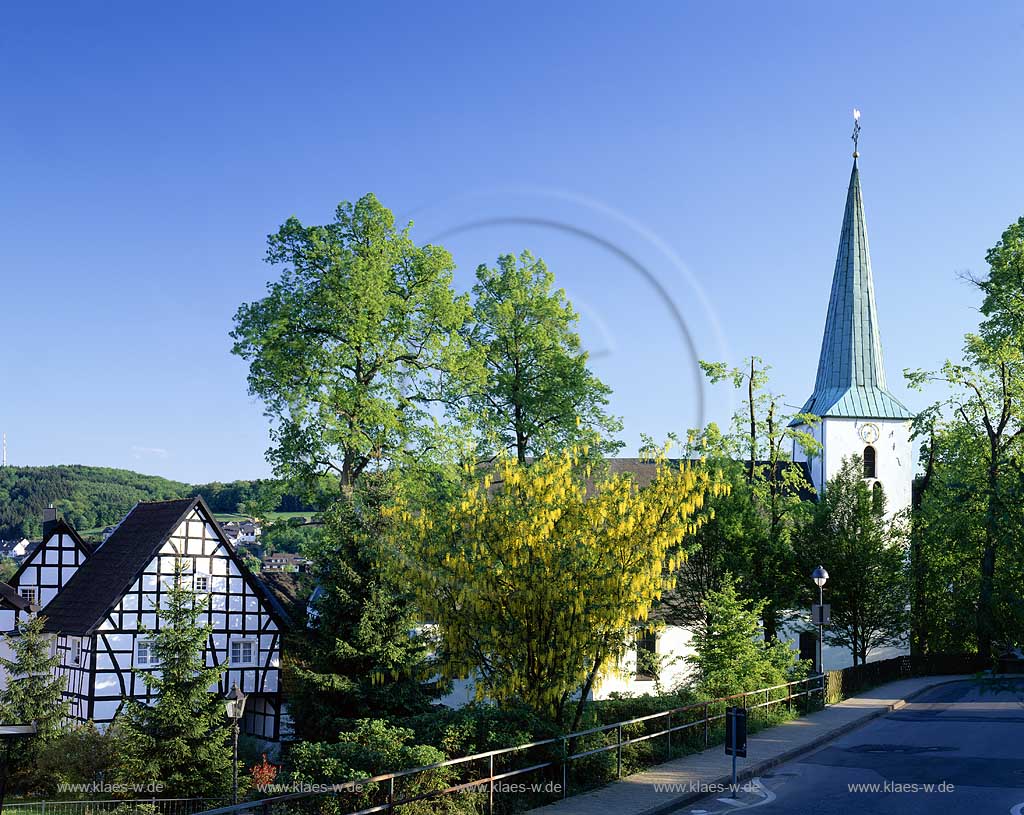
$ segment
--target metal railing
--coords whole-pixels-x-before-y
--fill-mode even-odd
[[[225,799],[195,798],[151,798],[140,799],[66,800],[47,801],[7,802],[3,804],[3,815],[111,815],[116,811],[121,815],[143,815],[192,815],[222,804]]]
[[[664,737],[668,755],[672,754],[674,734],[689,733],[689,746],[696,750],[711,746],[717,722],[724,722],[728,706],[741,706],[750,711],[763,710],[766,724],[772,707],[785,707],[791,712],[796,704],[808,711],[813,696],[824,697],[823,675],[816,675],[806,679],[683,706],[566,735],[452,759],[430,765],[335,784],[313,785],[309,788],[209,810],[198,815],[230,815],[258,810],[261,815],[280,813],[329,812],[333,815],[369,815],[380,812],[393,813],[400,807],[420,813],[427,810],[409,806],[450,795],[472,795],[475,810],[485,808],[489,815],[495,814],[495,793],[509,790],[522,792],[512,781],[528,774],[553,773],[539,792],[559,793],[561,798],[569,797],[572,764],[613,752],[615,756],[614,778],[623,776],[623,750]],[[526,758],[525,766],[503,767],[514,755]],[[465,778],[474,763],[482,764],[481,771]],[[374,804],[366,798],[377,793],[385,800]],[[399,788],[404,782],[412,786],[408,794],[402,794]],[[661,728],[648,733],[647,726],[660,722]],[[417,789],[416,780],[427,784],[428,789]]]

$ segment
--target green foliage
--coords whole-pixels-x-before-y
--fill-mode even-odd
[[[990,267],[988,277],[975,281],[984,295],[982,310],[984,318],[977,334],[966,335],[962,363],[946,362],[938,372],[915,371],[906,373],[912,385],[920,387],[930,380],[948,384],[949,397],[916,417],[916,434],[940,439],[935,449],[944,447],[940,437],[950,433],[959,448],[969,443],[977,454],[981,472],[970,466],[963,474],[974,478],[974,488],[981,501],[980,512],[971,517],[981,535],[977,569],[970,567],[968,575],[977,575],[974,600],[960,597],[953,601],[961,612],[974,605],[975,647],[980,655],[992,655],[993,647],[1019,643],[1024,620],[1024,602],[1009,587],[1021,571],[1020,521],[1022,457],[1024,453],[1024,297],[1021,286],[1024,275],[1024,218],[1009,227],[986,257]],[[925,583],[930,560],[937,561],[945,532],[938,501],[957,495],[939,485],[954,483],[958,475],[942,471],[943,459],[934,458],[925,480],[925,492],[935,483],[940,493],[923,499],[930,505],[919,514],[915,540],[917,563],[915,567],[915,645],[929,648],[922,640],[925,608],[950,604],[951,600],[933,592]],[[952,549],[963,554],[973,535],[966,541],[952,541]]]
[[[207,597],[196,594],[186,585],[184,563],[177,560],[173,580],[165,586],[158,630],[149,634],[159,666],[159,670],[138,670],[141,680],[155,699],[148,705],[129,699],[115,722],[118,742],[119,763],[117,774],[124,784],[160,782],[167,796],[216,796],[230,790],[232,753],[228,741],[230,731],[222,700],[209,691],[218,685],[223,668],[207,666],[205,651],[212,627],[198,623],[207,606]]]
[[[3,636],[11,652],[11,657],[0,659],[0,668],[7,676],[7,686],[0,691],[0,721],[9,724],[27,724],[35,722],[37,729],[36,736],[15,741],[12,745],[10,761],[13,787],[29,790],[45,779],[40,779],[35,770],[38,755],[45,745],[59,737],[68,709],[62,695],[66,685],[66,678],[57,676],[55,672],[60,663],[60,656],[50,654],[50,638],[44,631],[45,618],[39,615],[19,624],[17,631]]]
[[[659,606],[659,613],[667,623],[689,628],[705,620],[707,597],[711,592],[721,590],[724,576],[731,573],[736,579],[739,592],[746,597],[759,597],[766,587],[754,562],[760,555],[762,546],[768,535],[767,521],[753,497],[746,464],[729,457],[725,440],[713,422],[695,437],[693,448],[705,454],[708,467],[721,473],[721,479],[730,486],[730,492],[708,497],[708,521],[696,531],[687,559],[679,568],[675,589],[664,596]]]
[[[9,557],[0,558],[0,582],[9,582],[19,567],[17,561]]]
[[[286,511],[318,510],[322,496],[315,494],[307,497],[296,495],[280,482],[269,480],[241,481],[193,485],[119,469],[76,465],[0,468],[0,540],[41,537],[41,514],[51,503],[66,520],[79,530],[96,529],[117,523],[139,501],[164,500],[202,495],[215,513],[236,512],[242,507],[259,508],[269,501],[271,510]]]
[[[382,516],[380,507],[390,499],[394,488],[389,474],[369,472],[324,515],[323,532],[304,547],[303,553],[313,561],[313,576],[324,591],[317,604],[314,626],[287,644],[292,660],[289,704],[298,734],[309,740],[327,740],[370,710],[393,716],[411,715],[426,710],[440,689],[427,681],[434,672],[427,659],[427,644],[421,636],[411,634],[419,623],[408,588],[393,574],[393,553],[383,545],[391,522]]]
[[[492,460],[497,448],[515,456],[521,464],[548,451],[554,452],[589,443],[595,453],[613,454],[623,445],[613,438],[622,428],[621,421],[605,412],[611,390],[597,379],[587,367],[587,358],[575,329],[578,317],[562,289],[554,290],[554,277],[543,262],[525,251],[517,258],[511,254],[499,256],[496,269],[481,265],[475,275],[472,344],[483,349],[487,372],[486,384],[470,397],[470,410],[478,428],[481,457]]]
[[[766,639],[774,639],[782,613],[793,606],[799,597],[802,580],[796,567],[793,534],[810,506],[806,498],[814,491],[801,467],[788,466],[792,446],[799,446],[809,458],[819,453],[820,445],[806,429],[818,423],[818,418],[808,414],[790,414],[785,409],[784,396],[769,390],[769,367],[759,357],[751,357],[743,367],[730,368],[724,363],[701,362],[701,367],[713,384],[725,382],[744,393],[744,401],[734,416],[731,430],[724,435],[713,426],[690,434],[699,444],[698,449],[716,461],[729,460],[744,462],[746,482],[743,497],[723,507],[732,513],[732,520],[724,522],[741,535],[742,548],[734,573],[742,579],[743,594],[764,600],[763,623]],[[720,543],[721,528],[710,532],[709,545]],[[743,501],[749,501],[757,517],[747,511]],[[691,615],[697,606],[689,603]]]
[[[510,705],[500,707],[491,703],[472,703],[457,709],[439,708],[404,720],[403,724],[412,729],[418,742],[435,746],[452,758],[518,745],[561,735],[561,731],[550,722],[526,707]]]
[[[800,677],[804,668],[788,645],[777,640],[766,643],[761,637],[761,618],[764,602],[751,603],[740,598],[735,581],[731,575],[725,575],[721,589],[710,592],[705,601],[705,617],[695,628],[692,643],[695,653],[686,659],[694,669],[693,689],[706,698],[717,698],[785,683]]]
[[[60,784],[76,784],[85,785],[98,781],[116,765],[117,757],[115,740],[109,730],[102,734],[92,722],[77,723],[41,746],[36,757],[35,772],[40,782],[37,788],[47,796],[58,793]]]
[[[901,642],[907,630],[908,581],[905,518],[886,518],[884,495],[880,483],[872,487],[863,479],[863,459],[856,456],[844,460],[837,474],[831,479],[809,522],[801,532],[801,573],[808,574],[819,564],[824,564],[830,575],[825,589],[831,608],[831,625],[825,628],[825,638],[831,644],[851,649],[855,664],[866,662],[871,650]]]
[[[312,524],[300,525],[290,521],[284,522],[279,521],[264,527],[260,539],[260,544],[263,549],[265,556],[278,552],[297,553],[305,551],[312,551],[320,548],[320,539],[323,533],[323,526],[319,524]]]
[[[404,573],[421,609],[436,625],[443,644],[443,669],[447,677],[474,677],[479,698],[525,704],[562,725],[579,722],[594,682],[619,659],[637,625],[645,623],[653,603],[671,584],[676,560],[685,557],[684,542],[703,521],[704,495],[724,489],[714,476],[700,467],[675,466],[662,457],[656,462],[656,478],[641,488],[624,475],[604,479],[588,490],[589,467],[570,450],[557,456],[546,455],[527,466],[502,452],[494,469],[452,501],[421,509],[400,501],[388,513],[402,522],[396,526],[395,545],[409,554]]]
[[[456,296],[451,287],[454,264],[448,252],[437,246],[416,246],[407,229],[396,229],[393,214],[370,193],[355,203],[340,203],[331,224],[306,227],[293,216],[268,238],[267,262],[284,268],[279,281],[269,284],[266,298],[240,306],[235,316],[233,352],[249,362],[249,390],[262,400],[273,425],[269,459],[279,474],[309,482],[331,472],[343,486],[349,486],[370,466],[407,457],[410,451],[441,443],[448,431],[439,434],[431,406],[459,397],[482,373],[478,355],[468,350],[460,334],[472,314],[467,296]]]
[[[287,769],[290,782],[301,784],[337,784],[352,779],[358,779],[409,768],[431,765],[446,760],[446,755],[435,747],[410,743],[416,734],[410,729],[393,726],[379,719],[362,719],[354,723],[354,730],[337,733],[337,741],[329,743],[304,741],[295,743],[289,751]],[[456,777],[454,768],[440,768],[435,770],[415,774],[396,787],[396,797],[408,797],[444,788]],[[375,795],[379,788],[374,784],[365,784],[345,802],[352,810],[379,803]],[[441,811],[453,801],[446,797],[435,801],[403,806],[401,811],[432,813]]]

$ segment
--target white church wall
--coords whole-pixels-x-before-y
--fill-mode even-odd
[[[866,425],[874,425],[878,430],[878,438],[871,445],[876,451],[876,480],[881,483],[886,495],[888,511],[894,513],[910,507],[913,475],[912,446],[910,438],[910,422],[905,420],[857,419],[830,418],[823,421],[825,436],[825,465],[826,479],[832,478],[839,471],[843,459],[856,455],[863,456],[867,442],[860,436]]]
[[[835,476],[841,467],[843,459],[854,455],[863,456],[867,443],[861,434],[863,430],[869,439],[873,437],[872,427],[865,430],[865,425],[873,425],[877,430],[877,438],[871,445],[876,451],[876,480],[882,484],[887,500],[887,505],[890,515],[911,506],[914,463],[909,420],[827,418],[810,431],[822,446],[821,452],[812,459],[809,466],[814,487],[820,494],[828,480]],[[795,461],[807,460],[801,449],[797,446],[793,454]]]

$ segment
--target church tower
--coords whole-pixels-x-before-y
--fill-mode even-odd
[[[808,462],[814,487],[820,492],[840,468],[844,458],[859,454],[864,460],[864,478],[883,486],[890,514],[910,507],[913,471],[910,421],[914,415],[887,389],[877,315],[867,232],[856,153],[859,122],[854,133],[855,151],[814,390],[801,411],[820,417],[819,425],[809,429],[822,446],[820,453]],[[795,460],[807,459],[799,448],[793,450]]]

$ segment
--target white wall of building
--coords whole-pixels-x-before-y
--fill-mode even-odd
[[[819,425],[809,431],[822,446],[821,452],[810,460],[811,477],[816,490],[821,494],[824,485],[841,469],[843,459],[856,455],[863,456],[867,443],[861,434],[871,430],[867,425],[872,425],[878,430],[878,439],[872,443],[876,453],[876,480],[881,483],[887,499],[887,508],[891,515],[911,506],[914,465],[909,420],[825,418]],[[808,459],[797,445],[793,453],[794,459],[800,461]]]

